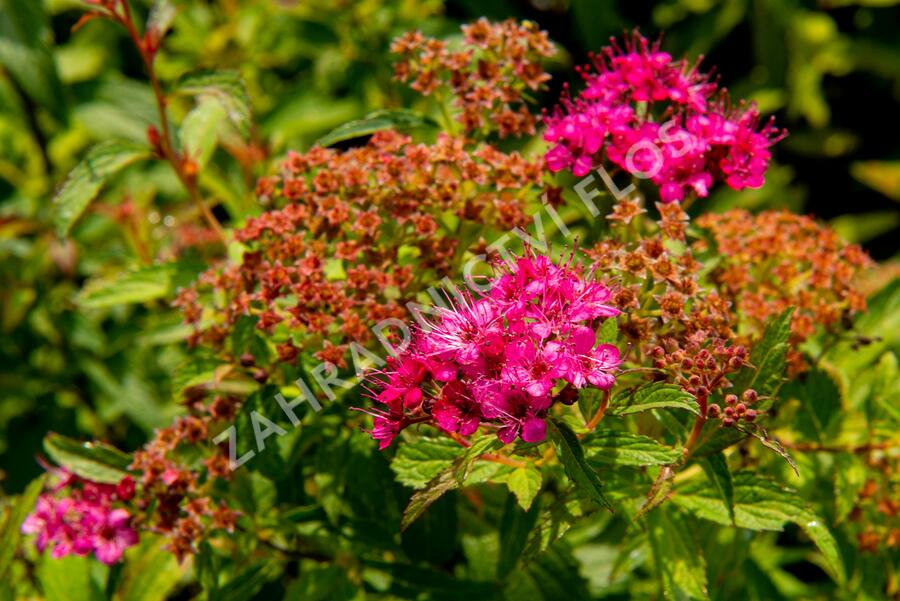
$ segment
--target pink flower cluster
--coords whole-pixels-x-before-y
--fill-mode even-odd
[[[63,469],[53,471],[62,481],[53,488],[39,497],[33,512],[28,515],[21,528],[23,533],[36,535],[35,545],[41,553],[50,545],[52,558],[59,558],[72,554],[83,556],[93,553],[104,564],[113,564],[120,560],[125,549],[138,543],[138,533],[132,525],[132,515],[125,509],[113,506],[115,501],[127,502],[134,496],[135,484],[132,478],[127,476],[117,485],[98,483],[80,478]]]
[[[498,438],[506,445],[518,437],[527,442],[541,442],[546,436],[546,413],[554,402],[575,402],[574,390],[590,385],[607,391],[615,382],[614,374],[621,363],[619,351],[614,345],[597,343],[595,331],[602,321],[620,312],[609,304],[612,291],[573,264],[556,265],[545,257],[528,254],[505,267],[484,298],[463,297],[451,308],[441,308],[435,323],[418,331],[410,345],[383,370],[371,375],[372,397],[385,407],[368,411],[375,417],[372,435],[384,450],[405,426],[430,421],[442,429],[468,437],[482,425],[497,429]]]
[[[760,128],[760,115],[754,104],[732,107],[725,91],[684,59],[677,61],[635,31],[623,50],[614,42],[593,60],[594,68],[580,70],[587,87],[573,100],[567,93],[552,114],[545,114],[546,131],[544,137],[552,145],[545,157],[548,168],[554,172],[569,168],[578,177],[585,175],[604,159],[634,175],[649,179],[658,186],[662,202],[681,201],[689,191],[704,198],[715,181],[722,181],[735,190],[762,187],[771,155],[769,147],[786,135],[769,122]]]

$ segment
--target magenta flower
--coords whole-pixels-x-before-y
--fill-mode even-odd
[[[613,291],[569,261],[560,265],[530,251],[500,271],[489,294],[483,299],[462,298],[456,306],[443,309],[432,327],[415,335],[411,346],[385,370],[369,375],[369,381],[377,391],[370,394],[375,400],[388,405],[387,410],[364,410],[376,419],[371,434],[384,450],[405,426],[429,421],[444,431],[469,436],[482,426],[496,429],[500,441],[508,443],[520,437],[527,442],[539,442],[545,439],[547,411],[555,401],[574,403],[573,393],[561,394],[568,383],[580,388],[590,385],[606,390],[612,386],[621,361],[618,350],[612,345],[595,345],[594,328],[620,311],[610,304]]]
[[[471,396],[463,383],[456,381],[447,384],[443,389],[441,397],[436,401],[432,410],[432,414],[438,426],[448,432],[457,432],[462,435],[467,436],[473,434],[479,426],[482,418],[481,406]]]
[[[110,565],[119,561],[125,550],[138,543],[138,534],[131,526],[131,516],[125,509],[114,509],[105,513],[100,512],[93,527],[93,533],[91,537],[91,543],[97,558],[102,562]]]
[[[758,110],[752,106],[731,110],[726,92],[698,70],[698,65],[675,59],[635,32],[622,49],[614,41],[593,62],[593,70],[583,69],[586,88],[573,100],[567,92],[552,114],[545,114],[545,140],[552,144],[545,156],[547,167],[554,172],[567,169],[580,178],[605,161],[634,175],[648,179],[657,185],[662,202],[680,201],[689,193],[705,198],[715,181],[722,181],[735,190],[762,186],[771,155],[769,148],[786,134],[769,123],[760,130]]]
[[[113,564],[120,560],[125,550],[138,542],[138,532],[131,525],[131,515],[125,508],[115,507],[113,503],[130,500],[135,482],[129,477],[124,478],[118,486],[93,482],[77,477],[65,470],[59,469],[52,472],[61,480],[56,486],[39,496],[34,511],[28,515],[20,528],[24,534],[35,535],[35,545],[40,553],[51,547],[51,556],[57,559],[71,554],[83,556],[93,553],[99,560],[107,564]]]

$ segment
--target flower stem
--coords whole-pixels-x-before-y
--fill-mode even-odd
[[[113,17],[124,26],[140,55],[149,79],[155,97],[160,123],[160,149],[165,160],[170,163],[178,178],[187,191],[189,196],[209,226],[223,244],[227,246],[227,238],[221,225],[212,212],[203,200],[197,185],[196,175],[188,172],[185,166],[184,158],[178,154],[173,145],[169,122],[166,110],[167,100],[155,71],[153,54],[148,51],[140,36],[134,23],[128,0],[121,0],[122,14],[113,12]]]

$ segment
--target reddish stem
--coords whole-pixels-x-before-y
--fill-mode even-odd
[[[121,0],[122,14],[113,11],[113,18],[125,27],[144,64],[155,98],[160,121],[161,137],[160,149],[165,160],[170,163],[178,178],[187,191],[191,199],[209,226],[224,245],[227,245],[227,238],[220,224],[202,198],[196,184],[196,175],[187,172],[184,157],[180,156],[175,149],[172,141],[169,122],[166,110],[167,101],[155,71],[154,62],[154,54],[148,51],[134,23],[128,2],[128,0]]]

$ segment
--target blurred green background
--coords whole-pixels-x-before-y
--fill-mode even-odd
[[[383,107],[408,106],[413,96],[392,81],[390,39],[413,28],[435,35],[457,35],[459,23],[478,17],[531,19],[548,32],[562,51],[551,68],[555,78],[540,102],[550,108],[565,80],[574,81],[573,68],[614,36],[636,27],[651,38],[663,31],[665,48],[673,54],[704,55],[736,97],[752,98],[792,134],[777,149],[764,189],[737,194],[721,189],[708,201],[712,207],[786,207],[825,218],[847,239],[861,243],[892,270],[900,231],[900,144],[896,138],[900,89],[900,2],[889,0],[670,0],[665,2],[562,0],[441,2],[437,0],[185,1],[178,2],[173,31],[165,40],[156,65],[164,86],[196,66],[238,70],[246,83],[253,116],[249,139],[220,137],[211,126],[199,183],[222,222],[235,224],[265,209],[254,195],[255,182],[289,149],[304,150],[333,127]],[[196,218],[169,166],[150,162],[119,177],[76,225],[70,238],[59,238],[53,224],[52,194],[92,144],[111,138],[144,142],[148,125],[156,123],[156,107],[138,55],[122,29],[109,22],[91,20],[72,32],[86,5],[68,0],[0,0],[0,491],[18,493],[41,469],[34,459],[46,431],[109,440],[131,451],[179,411],[177,394],[191,373],[182,342],[188,333],[170,303],[177,287],[193,279],[210,260],[209,248],[197,243]],[[177,269],[153,273],[154,260],[178,256]],[[179,121],[192,107],[173,102],[169,110]],[[151,3],[134,2],[134,10],[145,16]]]

